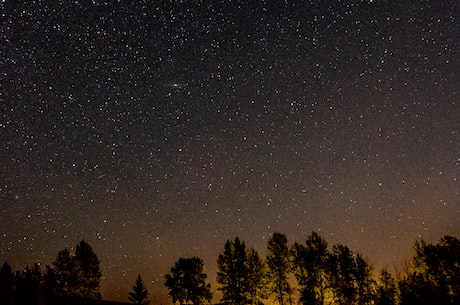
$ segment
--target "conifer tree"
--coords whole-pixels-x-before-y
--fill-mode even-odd
[[[148,299],[148,291],[144,285],[143,281],[140,274],[139,274],[137,278],[134,286],[132,292],[130,292],[128,298],[133,304],[140,305],[147,305],[151,302]]]

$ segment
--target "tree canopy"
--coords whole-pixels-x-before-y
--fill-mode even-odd
[[[283,234],[279,233],[274,233],[267,243],[267,255],[266,260],[268,271],[267,275],[269,279],[269,294],[272,295],[279,305],[291,304],[292,291],[291,286],[288,280],[288,276],[291,270],[290,255],[287,237]]]
[[[188,304],[197,305],[203,304],[204,301],[210,302],[212,298],[211,286],[206,281],[207,275],[203,271],[204,262],[198,257],[194,257],[192,258],[179,258],[175,265],[165,277],[165,285],[169,290],[169,295],[174,303],[178,303],[180,305],[184,305]]]
[[[307,238],[304,244],[295,243],[289,247],[285,234],[275,233],[267,241],[267,254],[264,261],[254,249],[249,247],[237,237],[233,240],[227,240],[217,260],[217,289],[222,293],[220,301],[221,305],[254,305],[267,304],[275,302],[279,305],[290,305],[294,295],[294,302],[306,305],[439,305],[460,304],[460,240],[451,236],[443,236],[437,244],[432,244],[422,240],[416,240],[414,247],[414,254],[405,273],[396,278],[384,269],[374,275],[372,267],[362,255],[341,244],[336,244],[329,247],[325,239],[313,231]],[[98,257],[88,243],[82,240],[72,253],[66,248],[58,252],[57,257],[43,274],[38,263],[14,272],[10,264],[4,262],[0,270],[0,304],[15,305],[34,305],[43,303],[43,296],[52,295],[98,299],[102,298],[99,291],[101,276]],[[213,295],[205,273],[203,260],[197,257],[191,258],[179,258],[165,277],[165,285],[173,302],[179,305],[200,305],[206,302],[211,302]],[[134,304],[149,305],[148,292],[139,274],[128,298]]]
[[[460,304],[460,240],[451,236],[443,236],[438,244],[430,244],[422,240],[417,241],[414,246],[415,254],[412,259],[408,274],[401,281],[399,285],[401,302],[402,305],[425,304],[437,305],[446,304]]]
[[[99,264],[99,260],[92,248],[86,241],[82,240],[76,246],[74,255],[71,255],[67,247],[59,252],[56,259],[52,264],[52,266],[48,266],[45,280],[50,293],[59,295],[70,296],[76,296],[93,299],[100,299],[101,295],[99,290],[102,277]]]
[[[218,289],[222,292],[221,304],[239,304],[243,305],[250,304],[257,304],[259,297],[258,293],[261,285],[263,273],[263,264],[255,250],[246,248],[246,244],[236,237],[234,241],[228,240],[225,244],[223,253],[219,254],[218,259],[217,283],[220,285]]]

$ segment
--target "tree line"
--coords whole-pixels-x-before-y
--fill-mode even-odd
[[[288,244],[286,236],[280,233],[274,233],[267,242],[267,253],[265,258],[261,258],[257,252],[237,237],[233,240],[227,240],[222,251],[217,257],[217,289],[220,293],[219,305],[346,305],[422,305],[426,304],[435,305],[460,304],[460,240],[451,236],[443,236],[437,244],[426,243],[423,239],[415,242],[413,256],[404,273],[394,276],[385,269],[376,271],[362,255],[349,249],[346,245],[338,244],[329,247],[325,239],[313,231],[303,243]],[[99,291],[102,274],[100,270],[98,257],[87,242],[82,241],[76,246],[74,255],[66,249],[59,252],[55,261],[42,272],[37,264],[13,273],[11,266],[5,262],[0,271],[0,304],[12,305],[37,304],[40,297],[49,295],[76,296],[100,300],[101,296]],[[213,296],[211,286],[204,271],[204,261],[197,257],[179,258],[166,276],[164,284],[173,303],[181,305],[199,305],[212,302]],[[134,304],[149,305],[149,293],[144,284],[140,274],[127,298]]]
[[[0,270],[0,304],[9,305],[31,305],[43,303],[43,299],[48,295],[75,296],[91,299],[101,299],[101,295],[99,290],[102,277],[99,264],[99,260],[92,248],[86,241],[83,240],[76,245],[73,255],[67,248],[60,251],[51,266],[46,266],[46,271],[42,272],[40,265],[36,263],[31,267],[27,266],[22,270],[13,272],[12,268],[6,261],[2,266]]]
[[[325,239],[313,231],[302,245],[297,242],[290,246],[285,235],[280,233],[273,234],[267,244],[267,255],[263,260],[254,249],[246,246],[238,237],[225,243],[224,250],[218,257],[217,288],[222,294],[219,305],[261,305],[265,304],[288,305],[296,304],[307,305],[397,305],[435,305],[460,304],[460,239],[445,235],[437,244],[429,244],[422,240],[416,242],[414,247],[415,253],[404,274],[393,276],[385,268],[376,272],[361,254],[353,251],[345,245],[337,244],[329,248]],[[169,288],[169,294],[174,303],[181,305],[199,305],[211,299],[211,289],[207,288],[204,294],[199,294],[204,290],[182,284],[184,278],[203,278],[202,269],[196,270],[189,269],[180,262],[185,260],[180,259],[167,277],[165,285]],[[180,277],[173,276],[177,269],[182,269]],[[208,287],[202,280],[199,287]],[[171,284],[171,278],[178,278]]]

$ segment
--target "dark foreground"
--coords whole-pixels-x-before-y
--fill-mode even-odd
[[[61,296],[51,296],[47,297],[40,298],[36,305],[131,305],[131,303],[117,302],[113,301],[97,300],[82,298],[77,297]]]

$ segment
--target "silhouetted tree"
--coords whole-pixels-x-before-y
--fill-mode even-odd
[[[78,275],[74,260],[71,256],[69,250],[66,248],[58,252],[56,260],[52,262],[52,267],[48,266],[47,268],[47,272],[45,276],[45,282],[48,289],[51,294],[64,295],[77,295],[76,288]]]
[[[364,305],[371,304],[375,297],[374,289],[375,287],[375,282],[372,277],[372,268],[362,256],[358,253],[359,254],[354,255],[354,262],[355,266],[353,274],[356,290],[356,304],[360,305]]]
[[[134,286],[132,292],[130,292],[128,298],[133,304],[140,305],[147,305],[151,302],[148,299],[148,291],[144,285],[143,281],[140,275],[140,273],[137,278]]]
[[[32,268],[26,267],[22,272],[18,270],[16,277],[16,282],[15,305],[29,305],[38,304],[38,299],[40,295],[40,291],[42,286],[43,278],[40,268],[38,264],[34,264]]]
[[[460,240],[454,237],[448,236],[444,236],[437,245],[429,244],[422,240],[416,242],[415,247],[415,254],[412,261],[412,264],[407,276],[401,280],[400,285],[401,303],[403,305],[427,302],[431,304],[460,304]]]
[[[268,269],[268,277],[270,281],[270,285],[269,289],[271,293],[275,298],[279,305],[285,305],[285,303],[291,304],[291,296],[292,292],[291,287],[288,281],[288,275],[291,269],[289,248],[287,244],[287,239],[285,235],[280,233],[274,233],[272,237],[269,239],[267,247],[268,252],[267,253],[266,261]]]
[[[371,266],[358,254],[355,255],[348,247],[340,244],[338,244],[333,246],[332,264],[333,268],[331,275],[332,275],[331,286],[334,292],[334,296],[338,304],[348,305],[355,304],[360,305],[371,304],[375,296],[373,290],[374,282],[371,275],[372,271]]]
[[[249,298],[252,304],[262,304],[261,300],[263,297],[262,293],[264,282],[263,283],[264,275],[264,262],[260,258],[258,254],[254,249],[250,248],[251,249],[247,249],[247,263],[248,277],[247,286]]]
[[[415,273],[411,273],[401,279],[399,283],[400,298],[399,305],[448,305],[441,298],[440,293],[437,289],[433,283],[423,278],[423,276]]]
[[[354,304],[356,294],[353,276],[354,268],[354,263],[352,253],[348,247],[340,244],[338,244],[333,246],[333,263],[334,269],[332,273],[333,277],[332,283],[332,287],[335,293],[336,299],[337,297],[338,304],[349,305]]]
[[[375,305],[395,305],[397,301],[397,287],[395,279],[391,275],[387,270],[383,269],[380,272],[380,276],[377,283],[376,296]]]
[[[52,267],[48,266],[45,280],[48,292],[59,295],[73,296],[77,296],[94,299],[100,299],[101,297],[99,290],[102,277],[100,269],[98,257],[88,243],[83,240],[76,246],[75,255],[71,256],[67,248],[60,251],[57,256],[56,260],[52,263]]]
[[[14,289],[14,284],[15,280],[11,265],[10,265],[6,262],[4,262],[0,270],[0,304],[10,305],[13,301]]]
[[[295,243],[292,248],[293,264],[293,269],[299,286],[300,294],[300,303],[307,305],[321,305],[327,303],[326,298],[329,289],[330,269],[330,255],[327,249],[327,243],[320,235],[313,231],[307,238],[305,246]]]
[[[83,239],[76,247],[75,251],[74,262],[76,269],[78,273],[77,282],[77,294],[82,297],[94,299],[100,299],[101,295],[99,290],[100,288],[100,282],[102,278],[102,274],[100,270],[100,265],[99,260],[97,256],[90,245],[86,242]]]
[[[258,255],[255,250],[246,248],[245,244],[237,236],[233,242],[229,240],[225,243],[224,250],[218,257],[218,264],[217,281],[220,286],[218,288],[222,293],[221,304],[237,304],[242,305],[255,304],[259,301],[258,292],[261,286],[263,271],[263,266]]]
[[[205,281],[207,276],[203,271],[204,262],[198,257],[194,257],[192,258],[180,258],[171,269],[170,273],[165,276],[165,285],[169,290],[169,295],[172,299],[173,303],[178,303],[181,305],[190,304],[195,305],[199,305],[206,301],[210,302],[212,298],[212,294],[210,284]]]

